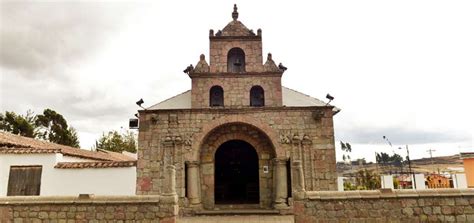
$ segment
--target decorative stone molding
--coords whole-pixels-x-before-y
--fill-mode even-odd
[[[200,59],[196,66],[194,70],[194,73],[208,73],[210,70],[210,68],[208,64],[205,59],[205,56],[206,55],[202,54],[200,55]]]
[[[161,143],[165,146],[184,145],[190,147],[192,144],[192,135],[190,134],[186,134],[182,135],[168,135],[162,138]]]
[[[272,54],[270,53],[268,53],[267,60],[264,65],[264,71],[269,72],[277,72],[281,73],[280,69],[278,67],[272,59]]]
[[[280,143],[283,144],[296,144],[294,145],[303,144],[311,144],[312,142],[311,137],[308,135],[304,133],[300,134],[301,133],[284,132],[280,132]]]

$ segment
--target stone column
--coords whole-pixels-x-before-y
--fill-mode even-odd
[[[165,185],[163,189],[163,195],[168,196],[172,196],[177,195],[176,190],[176,167],[173,165],[167,165],[165,168]]]
[[[295,180],[295,185],[293,189],[295,198],[303,198],[304,196],[305,188],[304,175],[303,168],[301,160],[294,160],[292,163],[292,167],[294,170],[295,175],[294,173],[293,179]]]
[[[275,198],[275,203],[274,207],[277,209],[287,208],[289,206],[286,204],[288,196],[287,181],[287,175],[286,160],[284,159],[274,159],[274,167],[276,170],[275,191],[276,189]]]
[[[187,164],[187,194],[189,201],[191,205],[197,205],[201,203],[199,185],[199,162],[195,161],[189,161]]]

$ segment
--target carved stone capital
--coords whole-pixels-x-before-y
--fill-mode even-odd
[[[273,161],[276,165],[286,165],[287,159],[283,158],[274,158]]]
[[[302,161],[300,160],[293,160],[292,162],[292,166],[297,167],[301,167],[302,165]]]
[[[296,145],[303,144],[307,145],[312,143],[312,141],[311,137],[307,134],[303,133],[302,134],[295,132],[297,133],[287,132],[280,132],[280,140],[279,140],[281,144],[291,144]]]
[[[200,163],[199,161],[187,161],[186,163],[189,169],[190,168],[197,167],[201,164]]]
[[[183,135],[185,136],[179,135],[171,135],[171,134],[162,138],[161,143],[165,146],[183,145],[184,144],[186,146],[191,146],[192,144],[192,136],[190,135]]]

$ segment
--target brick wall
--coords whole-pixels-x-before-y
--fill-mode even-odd
[[[0,198],[0,222],[68,222],[153,222],[172,223],[176,222],[176,217],[178,213],[177,201],[175,196],[163,197],[165,196],[103,196],[86,199],[80,199],[76,197],[8,197]]]
[[[294,204],[295,222],[300,223],[331,222],[428,222],[474,222],[474,189],[461,190],[453,189],[440,189],[438,190],[421,190],[417,191],[409,190],[399,190],[383,192],[379,191],[357,191],[335,192],[307,192],[305,199],[297,200]]]

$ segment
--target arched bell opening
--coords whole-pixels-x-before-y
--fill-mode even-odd
[[[265,100],[264,91],[262,87],[257,85],[255,86],[253,86],[250,91],[250,106],[255,107],[261,107],[265,105]]]
[[[209,106],[212,107],[224,106],[224,92],[223,88],[217,85],[211,88],[209,92]]]
[[[245,72],[245,52],[240,48],[231,48],[233,49],[229,50],[227,58],[227,72],[236,73]]]

